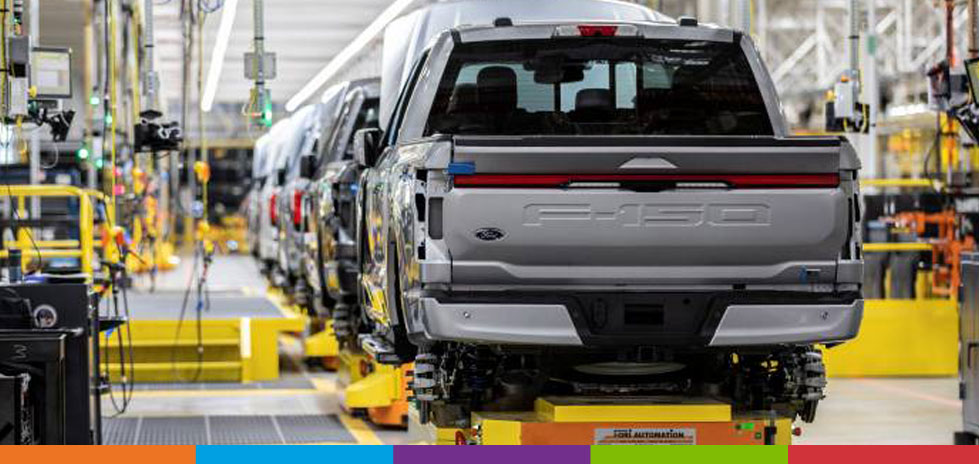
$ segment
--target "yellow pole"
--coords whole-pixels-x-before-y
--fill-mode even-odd
[[[116,201],[116,176],[117,116],[116,112],[117,108],[116,81],[117,77],[116,60],[117,20],[114,8],[114,2],[111,0],[106,0],[105,8],[108,8],[108,15],[110,38],[109,49],[107,53],[109,65],[109,83],[110,103],[109,114],[111,118],[110,131],[111,131],[110,144],[110,166],[109,170],[111,191],[110,194],[111,202],[114,208]]]
[[[93,235],[94,219],[94,215],[92,209],[92,198],[86,193],[81,196],[80,200],[79,227],[82,271],[88,275],[90,279],[94,276],[93,267],[94,239]]]

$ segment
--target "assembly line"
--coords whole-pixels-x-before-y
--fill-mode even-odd
[[[976,0],[927,2],[871,1],[492,0],[246,1],[230,0],[74,0],[84,14],[55,28],[38,25],[51,12],[37,0],[0,0],[3,48],[0,221],[0,444],[217,445],[221,444],[618,445],[979,444],[979,202],[979,10]],[[61,31],[85,53],[44,46]],[[913,70],[899,65],[903,57],[921,64]]]

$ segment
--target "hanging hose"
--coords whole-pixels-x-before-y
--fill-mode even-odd
[[[184,293],[173,344],[171,351],[171,367],[174,378],[179,381],[183,382],[198,383],[203,370],[204,355],[203,332],[202,327],[203,313],[210,311],[210,303],[207,277],[211,261],[210,256],[204,255],[204,248],[199,246],[195,252],[189,281]],[[189,378],[184,378],[179,371],[177,358],[180,346],[181,336],[192,291],[195,291],[195,307],[196,367],[193,375]],[[198,271],[202,256],[203,258],[203,268]]]
[[[127,242],[124,230],[117,226],[111,226],[109,230],[110,239],[115,246],[121,258],[120,262],[114,262],[107,260],[102,264],[109,269],[109,286],[105,291],[109,292],[111,296],[110,306],[106,310],[111,312],[114,317],[124,319],[127,323],[105,334],[107,345],[113,334],[117,337],[120,377],[122,392],[121,400],[117,401],[111,380],[109,380],[108,394],[116,416],[120,416],[126,412],[133,398],[135,382],[135,365],[131,326],[131,316],[126,285],[127,275],[125,262],[128,255],[132,252]],[[111,373],[109,367],[112,363],[107,355],[105,361],[104,375],[106,379],[111,379]],[[119,298],[121,293],[122,299],[121,307]]]

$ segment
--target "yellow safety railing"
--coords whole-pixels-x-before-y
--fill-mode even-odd
[[[900,178],[896,179],[861,179],[859,184],[863,187],[897,188],[919,188],[928,189],[933,188],[938,189],[941,185],[930,179],[911,179]]]
[[[15,231],[15,243],[5,243],[5,249],[0,250],[0,258],[6,258],[9,254],[9,248],[16,248],[22,250],[25,270],[32,259],[39,258],[79,258],[82,272],[90,276],[90,280],[94,275],[94,262],[97,258],[95,239],[95,203],[105,204],[109,228],[114,214],[114,208],[102,192],[72,186],[52,185],[0,185],[0,198],[6,198],[15,203],[9,206],[16,209],[16,216],[23,220],[27,218],[27,198],[79,198],[78,240],[41,240],[34,236],[33,227],[28,224],[15,223],[11,228]],[[114,248],[108,245],[103,250],[106,259],[112,260]],[[13,219],[13,211],[9,216]],[[35,211],[36,217],[41,216]]]
[[[900,252],[923,251],[932,251],[934,247],[931,243],[913,242],[888,242],[884,243],[867,243],[863,244],[863,251],[868,253],[875,252]]]

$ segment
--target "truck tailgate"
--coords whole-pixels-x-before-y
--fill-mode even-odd
[[[839,139],[745,139],[631,138],[610,144],[608,139],[574,138],[574,145],[561,138],[457,138],[453,163],[471,171],[454,177],[454,186],[443,198],[444,239],[452,259],[452,280],[454,284],[545,285],[708,285],[830,283],[835,280],[837,263],[852,231],[854,212],[851,178]]]

